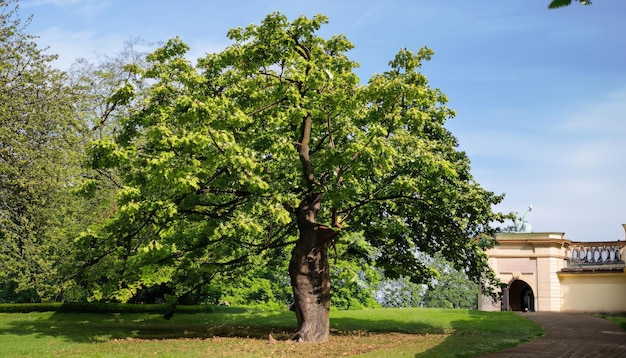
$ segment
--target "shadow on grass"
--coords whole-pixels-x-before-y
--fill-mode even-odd
[[[24,314],[11,314],[4,322],[0,321],[0,337],[6,335],[41,337],[54,337],[78,343],[93,342],[104,342],[112,340],[131,339],[159,340],[164,339],[202,339],[216,337],[234,337],[267,340],[270,333],[278,340],[291,340],[297,324],[293,312],[272,312],[248,314],[244,310],[228,309],[218,313],[190,314],[189,313],[175,314],[171,320],[165,320],[161,314],[131,313],[101,313],[36,312]],[[338,336],[365,335],[375,333],[442,334],[442,330],[426,324],[417,322],[399,322],[392,320],[378,320],[339,317],[331,319],[331,335]]]
[[[425,352],[415,355],[415,357],[473,357],[483,354],[497,352],[532,340],[544,334],[543,330],[539,325],[512,312],[499,312],[496,316],[492,312],[470,311],[468,320],[459,320],[451,322],[453,332],[439,345]],[[475,328],[480,325],[480,329]]]
[[[56,337],[79,343],[90,342],[104,342],[112,340],[132,338],[149,340],[195,338],[201,339],[215,337],[238,337],[267,339],[269,332],[276,337],[290,335],[291,327],[267,325],[258,326],[224,322],[220,323],[207,322],[206,316],[211,314],[177,314],[170,320],[165,320],[161,314],[111,313],[49,313],[32,314],[13,314],[14,318],[0,326],[0,336],[9,334],[19,336]]]
[[[350,332],[385,333],[425,334],[445,334],[446,332],[442,328],[433,326],[423,322],[418,321],[400,322],[396,320],[372,319],[369,318],[363,319],[348,317],[331,318],[330,324],[331,326],[331,334],[338,335],[350,334]]]

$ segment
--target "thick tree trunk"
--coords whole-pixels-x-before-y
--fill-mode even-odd
[[[297,217],[299,232],[299,238],[292,253],[289,269],[294,297],[294,309],[297,319],[297,331],[294,337],[294,341],[323,342],[328,340],[330,333],[329,313],[330,305],[330,275],[327,251],[329,243],[335,232],[330,228],[317,224],[316,217],[320,207],[320,195],[315,195],[305,199],[297,209]]]

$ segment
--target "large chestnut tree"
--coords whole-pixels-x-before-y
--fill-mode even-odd
[[[116,168],[123,179],[118,212],[107,223],[81,236],[81,277],[90,283],[94,298],[127,300],[144,287],[169,284],[175,298],[206,285],[216,274],[248,265],[264,265],[288,246],[291,251],[289,266],[297,325],[294,341],[326,341],[330,335],[329,318],[331,287],[329,271],[336,243],[355,243],[353,252],[381,269],[389,277],[408,277],[419,283],[437,273],[417,258],[416,253],[441,254],[476,281],[493,279],[483,250],[493,244],[491,223],[504,217],[491,209],[503,198],[482,188],[471,176],[467,154],[457,150],[457,139],[443,126],[454,114],[441,90],[431,88],[419,68],[433,53],[425,47],[416,53],[402,49],[390,63],[388,72],[374,75],[364,85],[353,71],[357,64],[346,55],[353,46],[344,35],[322,38],[315,33],[327,22],[326,16],[300,17],[292,21],[275,12],[258,24],[232,30],[227,35],[234,42],[224,50],[199,59],[194,67],[185,57],[188,47],[177,38],[148,56],[148,69],[129,68],[152,82],[140,107],[123,119],[113,138],[100,140],[92,145],[90,165],[97,169]],[[137,94],[129,84],[121,88],[110,100],[126,103]]]

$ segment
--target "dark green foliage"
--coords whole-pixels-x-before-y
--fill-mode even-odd
[[[293,303],[293,296],[289,276],[286,271],[287,261],[268,260],[265,265],[256,266],[252,269],[242,269],[218,275],[207,285],[202,288],[200,303],[216,304],[227,302],[232,305],[263,306],[281,308],[287,307]],[[338,255],[337,260],[333,260],[333,266],[331,271],[332,293],[331,300],[333,308],[342,309],[352,309],[371,308],[379,306],[374,297],[374,291],[380,279],[379,273],[365,261],[354,255],[358,244],[347,239],[344,243],[338,243],[335,249]]]
[[[571,5],[572,1],[573,0],[552,0],[548,7],[550,9],[554,9],[564,7]],[[592,5],[591,1],[587,0],[577,0],[580,4],[585,5]]]

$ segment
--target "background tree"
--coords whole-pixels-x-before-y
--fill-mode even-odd
[[[90,148],[92,168],[117,168],[123,180],[117,215],[82,237],[81,259],[96,299],[127,300],[142,288],[167,283],[175,284],[174,295],[181,296],[209,283],[217,275],[245,265],[265,265],[258,253],[292,247],[289,271],[298,326],[294,339],[301,341],[326,341],[329,335],[330,273],[329,251],[355,234],[363,238],[352,253],[358,256],[364,247],[373,254],[366,257],[390,278],[404,276],[419,284],[435,273],[413,254],[417,251],[432,255],[438,252],[474,280],[495,279],[487,264],[484,248],[493,245],[491,223],[504,217],[490,209],[503,198],[483,189],[472,179],[467,155],[456,150],[457,141],[443,125],[455,113],[445,106],[446,98],[441,91],[429,87],[426,77],[419,72],[421,64],[433,54],[427,48],[415,53],[402,49],[390,64],[390,71],[372,77],[367,85],[361,85],[353,70],[357,65],[345,55],[353,46],[343,35],[324,39],[314,34],[327,21],[324,16],[300,17],[290,23],[282,14],[270,14],[262,23],[230,31],[228,37],[235,42],[223,51],[199,60],[195,70],[184,57],[188,46],[175,38],[147,58],[151,66],[142,75],[152,81],[142,108],[124,120],[115,140],[102,139]],[[135,93],[128,91],[125,98],[130,100]]]
[[[376,293],[377,299],[384,307],[414,307],[447,308],[477,309],[479,288],[477,284],[468,278],[464,272],[454,268],[452,264],[446,260],[439,254],[432,257],[419,253],[415,253],[420,260],[433,269],[435,273],[428,282],[421,284],[415,284],[404,276],[394,280],[384,278]]]
[[[143,95],[147,86],[146,79],[138,75],[136,71],[147,68],[146,56],[148,48],[153,48],[156,44],[147,42],[139,38],[135,38],[125,42],[122,51],[112,56],[107,54],[101,54],[94,63],[84,58],[77,59],[72,65],[69,71],[71,86],[81,91],[80,103],[77,104],[83,120],[87,122],[92,132],[92,139],[102,139],[114,135],[120,126],[119,119],[129,115],[141,105]],[[131,98],[124,95],[133,90],[135,95]]]
[[[68,238],[82,230],[74,225],[76,210],[70,194],[72,188],[78,181],[81,157],[80,148],[84,128],[78,118],[74,104],[77,100],[76,93],[66,84],[67,78],[63,72],[53,69],[49,64],[56,56],[46,54],[44,49],[38,48],[33,37],[24,32],[31,18],[23,22],[19,17],[17,1],[1,1],[0,6],[0,283],[2,290],[0,301],[33,301],[62,299],[63,281],[60,263],[66,261],[66,256],[71,250]]]
[[[443,308],[472,309],[478,309],[478,298],[479,288],[477,284],[468,279],[465,273],[456,269],[440,255],[438,254],[433,258],[423,258],[429,260],[437,272],[437,276],[431,279],[422,297],[422,307]]]
[[[377,301],[384,307],[391,307],[395,308],[408,307],[423,307],[423,297],[426,289],[424,284],[417,284],[410,281],[409,277],[402,276],[402,277],[393,280],[389,279],[383,279],[380,284],[376,293]]]

